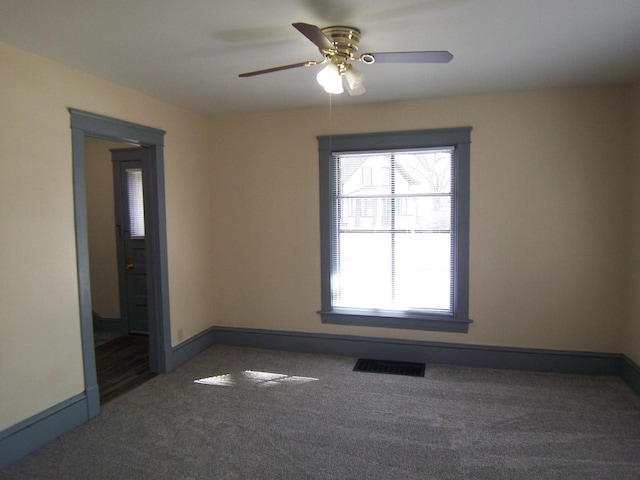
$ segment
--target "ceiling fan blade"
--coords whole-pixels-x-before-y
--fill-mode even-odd
[[[298,22],[300,23],[292,23],[293,27],[295,28],[312,42],[320,49],[332,49],[333,45],[331,42],[322,32],[317,26],[309,24]]]
[[[411,52],[382,52],[365,54],[362,56],[369,55],[375,59],[375,63],[447,63],[452,60],[453,56],[449,51],[413,51]],[[367,62],[365,59],[365,63],[374,63],[372,62]]]
[[[302,62],[281,66],[255,71],[239,74],[239,77],[243,78],[280,71],[285,70],[306,66],[311,66],[319,63],[315,61],[308,61]]]

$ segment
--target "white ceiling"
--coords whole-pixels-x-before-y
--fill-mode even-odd
[[[455,95],[640,81],[640,0],[196,0],[0,0],[0,40],[191,110],[209,115],[255,112],[327,105],[327,95],[314,80],[319,67],[301,68],[248,78],[237,78],[244,72],[321,58],[317,48],[290,25],[297,21],[323,26],[350,25],[363,31],[359,51],[449,50],[454,56],[450,64],[405,65],[391,64],[362,65],[367,92],[360,97],[334,96],[334,104],[361,104]]]

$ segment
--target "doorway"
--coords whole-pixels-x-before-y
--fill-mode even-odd
[[[96,138],[124,143],[140,147],[144,190],[145,245],[144,256],[148,310],[148,364],[152,373],[165,373],[169,368],[171,350],[169,332],[168,285],[166,246],[166,227],[164,203],[164,184],[163,151],[164,131],[74,109],[69,109],[71,117],[74,197],[76,226],[76,240],[81,329],[85,384],[89,419],[100,413],[99,389],[97,382],[93,319],[87,224],[87,205],[85,173],[85,138]]]
[[[143,383],[154,376],[149,367],[149,348],[147,304],[143,173],[142,158],[142,147],[87,137],[84,148],[87,220],[95,356],[98,387],[101,405],[112,400]]]

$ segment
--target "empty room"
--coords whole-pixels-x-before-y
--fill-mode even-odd
[[[432,0],[132,1],[84,0],[0,0],[0,479],[66,478],[587,479],[640,479],[640,28],[640,2],[628,0]]]

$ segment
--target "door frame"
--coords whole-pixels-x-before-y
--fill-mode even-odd
[[[71,120],[74,206],[81,336],[85,386],[89,418],[97,416],[100,410],[93,337],[93,321],[90,286],[84,144],[85,136],[133,144],[145,148],[151,155],[143,155],[143,178],[146,240],[147,286],[149,321],[149,366],[153,373],[164,373],[168,371],[171,354],[168,279],[163,147],[165,131],[75,109],[69,108]]]

